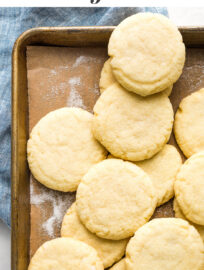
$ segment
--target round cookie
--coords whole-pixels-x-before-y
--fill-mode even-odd
[[[48,270],[52,269],[61,270],[69,269],[76,270],[104,270],[103,265],[96,252],[93,248],[82,242],[71,238],[59,238],[46,242],[39,248],[31,260],[28,270]]]
[[[177,81],[182,72],[185,59],[185,47],[182,40],[182,37],[176,26],[166,17],[160,14],[146,13],[139,13],[129,17],[120,23],[113,32],[110,38],[108,49],[108,53],[111,58],[111,64],[114,76],[120,84],[128,90],[143,96],[150,95],[162,91]]]
[[[137,229],[148,221],[152,215],[155,209],[157,201],[152,183],[147,174],[137,166],[132,163],[117,159],[108,159],[93,166],[83,178],[77,190],[76,201],[76,209],[81,221],[90,231],[101,237],[106,239],[119,240],[132,236]]]
[[[103,263],[104,267],[105,268],[109,267],[122,258],[125,253],[126,246],[129,240],[129,239],[122,240],[118,241],[114,241],[100,238],[86,229],[86,228],[81,222],[76,212],[75,202],[65,215],[62,223],[61,234],[62,237],[69,237],[82,241],[96,249],[97,252]]]
[[[28,161],[31,172],[38,181],[49,188],[65,192],[70,191],[75,191],[82,177],[89,169],[93,165],[106,158],[107,151],[94,139],[91,129],[93,118],[93,114],[79,108],[62,108],[49,113],[39,121],[33,129],[30,135],[27,146]]]
[[[151,158],[143,161],[135,162],[134,163],[146,172],[150,177],[154,185],[158,200],[157,205],[158,206],[165,203],[171,199],[174,195],[174,184],[176,176],[182,164],[182,160],[180,155],[176,148],[172,145],[167,144],[160,152]],[[108,158],[115,158],[111,155],[109,155]]]
[[[174,131],[177,142],[182,151],[187,158],[200,151],[204,151],[204,88],[184,98],[180,104],[175,116]]]
[[[101,75],[99,83],[100,92],[102,93],[104,91],[110,86],[115,83],[116,83],[116,80],[113,74],[111,64],[110,66],[111,59],[109,58],[104,64],[103,68],[101,72]]]
[[[177,175],[174,187],[176,198],[181,209],[187,219],[195,223],[200,225],[204,225],[204,210],[203,212],[204,206],[204,151],[195,154],[190,158],[182,165],[180,170]]]
[[[201,270],[204,257],[203,256],[204,248],[202,240],[196,229],[187,222],[181,219],[173,218],[159,218],[151,221],[136,231],[134,236],[128,244],[126,252],[126,270],[133,270],[137,269],[144,270],[150,270],[154,269],[161,270],[173,270],[171,269],[180,270]]]
[[[110,270],[126,270],[125,259],[123,259],[121,260],[112,267],[111,266]]]
[[[188,221],[187,219],[182,212],[176,199],[175,197],[173,204],[174,212],[175,212],[175,216],[176,218],[180,218]],[[191,224],[192,225],[197,229],[201,236],[201,237],[203,240],[204,242],[204,226],[195,224],[195,223],[190,222]]]
[[[113,74],[111,64],[111,58],[109,58],[104,64],[101,74],[99,85],[100,91],[102,94],[108,87],[117,82]],[[170,96],[173,88],[173,85],[170,86],[164,90],[162,91],[168,96]]]
[[[110,153],[116,157],[132,161],[139,161],[150,158],[162,149],[169,139],[172,130],[173,120],[173,110],[170,101],[166,95],[161,93],[144,98],[133,93],[127,91],[118,84],[116,83],[108,88],[99,98],[94,107],[93,133],[96,139],[97,139],[107,148]]]
[[[174,184],[176,176],[182,164],[181,156],[175,147],[167,144],[164,147],[160,152],[150,159],[134,163],[137,165],[147,173],[150,177],[151,178],[157,194],[158,200],[157,206],[159,206],[170,200],[174,195]]]

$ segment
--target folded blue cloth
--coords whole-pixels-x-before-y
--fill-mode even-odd
[[[92,8],[0,8],[0,218],[10,227],[10,166],[11,153],[10,144],[11,120],[11,55],[14,42],[21,33],[30,28],[44,26],[78,26],[101,25],[116,25],[127,17],[138,12],[148,12],[161,13],[168,16],[166,8]]]

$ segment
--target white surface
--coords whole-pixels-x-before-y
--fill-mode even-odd
[[[187,25],[193,25],[191,26],[199,25],[203,25],[204,27],[204,8],[187,8],[173,7],[168,8],[170,20],[171,19],[178,25],[182,26]],[[0,221],[0,269],[3,270],[9,270],[10,268],[10,232],[6,225],[4,224]]]
[[[1,221],[0,222],[0,269],[3,270],[9,270],[11,268],[10,263],[10,231],[6,225]]]
[[[195,8],[179,7],[169,7],[168,10],[170,19],[176,24],[179,26],[204,26],[204,9],[203,7],[199,8]],[[204,1],[203,2],[204,4]]]

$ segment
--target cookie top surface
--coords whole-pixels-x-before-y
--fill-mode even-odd
[[[76,198],[76,208],[80,219],[87,228],[94,233],[103,238],[115,240],[124,239],[133,235],[136,230],[150,219],[156,207],[157,200],[152,182],[146,173],[135,164],[117,159],[108,159],[93,166],[83,178],[78,188]]]
[[[117,82],[117,81],[114,76],[111,65],[111,58],[109,58],[104,64],[103,68],[102,68],[100,80],[99,84],[100,92],[103,93],[108,87]],[[173,88],[173,84],[162,91],[164,93],[168,96],[170,96]]]
[[[189,220],[195,223],[200,225],[204,225],[204,210],[203,212],[204,206],[204,151],[193,155],[182,165],[180,170],[177,175],[176,180],[174,186],[176,198],[182,211],[187,218]]]
[[[174,195],[174,184],[178,171],[180,168],[182,164],[181,156],[175,147],[167,144],[164,147],[160,152],[150,159],[134,163],[137,165],[142,169],[149,175],[152,180],[158,199],[158,206],[170,200]]]
[[[79,108],[62,108],[49,113],[38,122],[31,132],[27,147],[28,159],[30,169],[35,178],[40,182],[46,186],[53,189],[66,192],[76,190],[79,183],[82,177],[88,170],[91,166],[106,158],[106,151],[94,138],[91,130],[93,115]]]
[[[53,240],[46,242],[39,248],[31,260],[28,270],[48,270],[52,269],[61,270],[69,269],[76,270],[104,270],[103,265],[96,252],[95,249],[80,241],[75,240],[71,238],[58,238]]]
[[[173,203],[173,208],[175,213],[175,217],[178,218],[180,218],[188,221],[189,222],[185,216],[184,215],[175,197]],[[190,224],[194,226],[198,231],[199,232],[201,237],[203,240],[204,242],[204,226],[200,225],[190,222]],[[204,266],[204,263],[203,264]]]
[[[196,153],[204,150],[204,87],[198,91],[184,98],[180,104],[175,116],[174,131],[177,142],[182,151],[187,158]]]
[[[126,270],[125,259],[123,259],[121,260],[112,267],[111,266],[110,270]]]
[[[122,240],[118,241],[109,240],[100,238],[86,229],[86,228],[81,222],[77,214],[76,210],[75,203],[74,203],[65,215],[62,223],[61,234],[62,237],[69,237],[82,241],[96,249],[97,252],[103,263],[104,267],[105,268],[109,267],[122,258],[125,252],[126,246],[128,242],[129,239]]]
[[[128,244],[126,252],[126,270],[133,270],[137,269],[144,270],[150,270],[154,269],[161,270],[173,270],[171,269],[180,270],[200,270],[204,258],[203,256],[204,248],[202,240],[196,229],[187,222],[181,219],[173,218],[159,218],[151,221],[138,229],[133,237]]]
[[[96,138],[104,145],[113,156],[127,160],[134,161],[138,161],[150,158],[162,149],[169,139],[172,130],[173,120],[173,110],[170,101],[166,95],[161,93],[144,98],[133,93],[127,91],[118,84],[114,84],[107,89],[99,98],[95,105],[94,110],[93,133]]]
[[[179,77],[181,75],[185,59],[185,47],[182,40],[182,37],[176,26],[166,17],[160,14],[144,13],[139,13],[129,17],[120,23],[113,32],[110,38],[108,49],[108,54],[112,59],[111,64],[115,78],[116,77],[120,84],[128,90],[144,96],[159,92],[173,84]]]

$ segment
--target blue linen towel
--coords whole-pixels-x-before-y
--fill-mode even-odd
[[[11,117],[11,55],[14,42],[21,33],[30,28],[44,26],[78,26],[101,25],[116,25],[127,17],[138,12],[148,12],[161,13],[168,16],[167,9],[165,8],[94,8],[70,8],[0,8],[0,217],[9,227],[10,225],[10,175],[11,145],[10,147]]]

